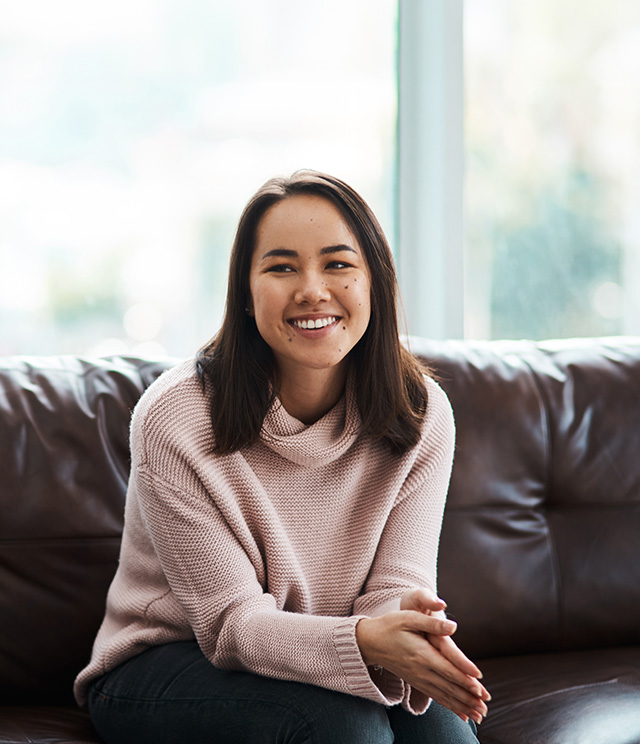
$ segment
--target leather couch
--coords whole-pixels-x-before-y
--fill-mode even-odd
[[[459,624],[457,643],[480,664],[493,697],[488,717],[479,730],[481,744],[640,744],[640,340],[618,338],[555,342],[433,342],[413,338],[412,350],[430,362],[452,402],[457,422],[457,449],[440,550],[440,592]],[[128,469],[128,425],[131,411],[142,392],[169,363],[127,358],[94,360],[66,357],[4,359],[0,366],[0,742],[98,743],[85,712],[76,709],[70,692],[74,676],[87,660],[117,561]]]

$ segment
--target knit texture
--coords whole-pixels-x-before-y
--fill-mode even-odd
[[[276,399],[265,419],[259,441],[231,455],[214,455],[209,396],[199,383],[192,360],[166,371],[144,394],[135,409],[131,427],[132,464],[119,566],[108,594],[105,618],[95,641],[91,661],[76,679],[75,695],[82,706],[91,681],[150,646],[196,638],[204,654],[218,668],[244,670],[270,677],[313,684],[390,705],[401,703],[415,714],[425,710],[430,700],[389,672],[369,670],[361,658],[354,630],[359,619],[399,607],[399,598],[408,588],[427,587],[436,592],[436,568],[439,534],[452,463],[454,432],[450,402],[435,382],[427,378],[428,406],[419,443],[404,455],[394,455],[381,443],[361,434],[352,379],[337,406],[310,427],[291,417]]]

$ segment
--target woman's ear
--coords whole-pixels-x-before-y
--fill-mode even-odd
[[[250,317],[254,317],[254,312],[252,299],[250,297],[247,301],[247,305],[245,309],[246,314]]]

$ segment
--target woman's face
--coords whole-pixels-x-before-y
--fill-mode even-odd
[[[258,226],[249,279],[250,291],[249,309],[255,320],[259,333],[273,351],[281,376],[294,375],[304,369],[325,369],[337,371],[345,363],[347,355],[364,334],[370,320],[370,273],[362,250],[339,210],[327,199],[313,195],[296,195],[280,201],[267,210]]]

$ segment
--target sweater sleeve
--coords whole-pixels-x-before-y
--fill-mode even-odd
[[[144,467],[138,467],[135,474],[135,490],[142,518],[171,591],[179,603],[203,652],[219,668],[244,670],[270,677],[308,683],[369,699],[387,705],[399,703],[404,695],[404,686],[399,680],[385,688],[386,695],[374,683],[362,659],[355,637],[355,627],[361,616],[341,617],[314,616],[277,610],[274,597],[263,590],[250,560],[213,500],[179,490]]]
[[[444,393],[435,383],[431,382],[429,388],[429,403],[421,440],[414,465],[387,520],[363,594],[354,602],[354,613],[376,616],[399,608],[400,597],[408,588],[425,587],[437,593],[437,557],[442,520],[452,467],[455,433],[453,415],[450,404]],[[428,708],[430,698],[405,684],[402,705],[412,713],[422,713]],[[377,684],[384,690],[386,685],[397,685],[396,678],[386,670],[378,671]]]

